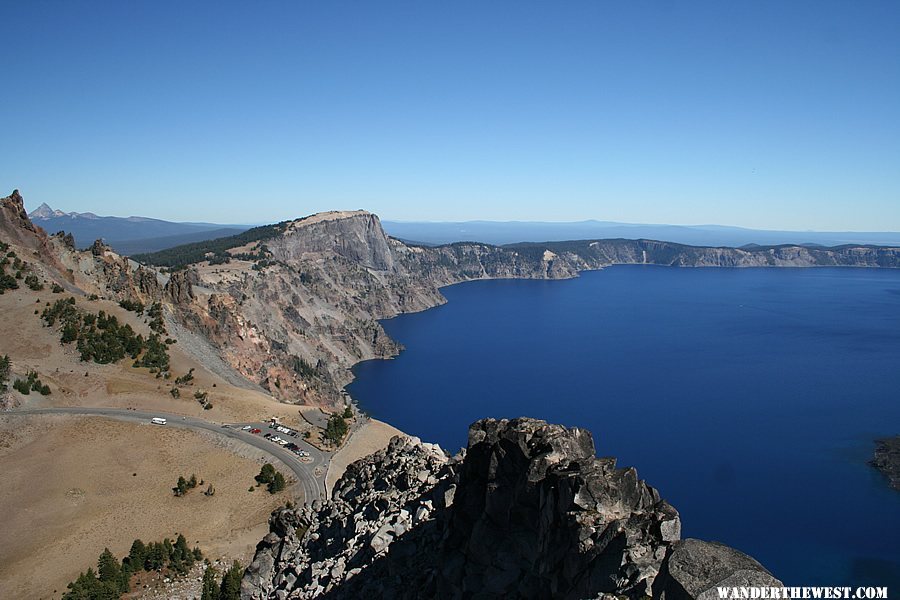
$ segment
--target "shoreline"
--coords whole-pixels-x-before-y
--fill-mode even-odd
[[[673,269],[715,269],[740,271],[757,269],[764,270],[792,269],[870,269],[874,271],[882,271],[895,272],[900,271],[900,267],[890,267],[859,265],[762,265],[730,266],[706,265],[678,265],[647,263],[618,263],[595,268],[579,270],[572,276],[548,278],[520,277],[486,277],[467,279],[438,286],[438,292],[451,287],[477,282],[498,281],[524,281],[542,282],[571,281],[579,278],[582,273],[600,272],[613,267],[647,267]],[[393,355],[382,357],[377,356],[356,361],[347,369],[349,379],[340,389],[351,401],[359,412],[361,405],[346,388],[356,380],[355,368],[359,365],[367,362],[393,360],[406,348],[401,345],[400,351]],[[442,302],[417,310],[403,311],[387,317],[376,319],[379,324],[407,315],[417,314],[444,306],[449,302],[441,292]],[[400,344],[389,335],[391,341]],[[379,421],[393,427],[389,422]],[[412,435],[405,432],[401,432],[405,435]],[[368,418],[375,420],[370,414]]]

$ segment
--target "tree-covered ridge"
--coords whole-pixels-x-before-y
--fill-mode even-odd
[[[134,360],[133,367],[148,367],[151,373],[164,374],[169,371],[169,359],[167,343],[159,338],[165,331],[161,316],[161,306],[154,304],[147,312],[153,332],[146,338],[136,333],[130,325],[120,323],[114,315],[109,315],[102,310],[95,314],[80,309],[76,306],[74,297],[57,300],[43,310],[41,317],[48,327],[59,325],[60,333],[60,341],[64,344],[75,342],[82,360],[105,364],[119,361],[127,356]]]
[[[280,223],[256,227],[235,235],[187,244],[152,253],[137,254],[131,257],[141,263],[164,267],[175,270],[194,264],[208,260],[214,264],[226,262],[232,258],[226,250],[250,243],[273,238],[284,232],[290,221],[285,221]],[[246,256],[252,260],[264,258],[262,254]]]

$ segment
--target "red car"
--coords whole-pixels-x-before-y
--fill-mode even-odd
[[[261,433],[261,430],[257,428],[253,428],[255,429],[251,429],[250,432],[254,434],[258,434]]]

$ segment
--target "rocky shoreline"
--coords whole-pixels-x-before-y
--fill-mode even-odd
[[[888,438],[876,440],[876,447],[873,458],[870,462],[871,465],[883,473],[888,480],[891,487],[900,492],[900,435],[891,438]]]
[[[781,586],[780,582],[752,558],[721,544],[681,538],[680,514],[630,468],[618,468],[612,458],[597,459],[590,432],[524,418],[512,420],[483,419],[470,426],[467,450],[451,458],[438,446],[405,436],[395,436],[387,449],[353,463],[335,487],[331,501],[276,511],[270,519],[270,532],[262,541],[242,583],[242,597],[256,599],[349,598],[372,597],[411,598],[641,598],[649,596],[669,600],[706,597],[717,586]]]

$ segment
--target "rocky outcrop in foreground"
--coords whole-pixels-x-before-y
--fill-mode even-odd
[[[696,540],[679,541],[681,527],[678,512],[630,468],[617,468],[613,458],[597,458],[590,432],[523,418],[514,420],[482,420],[470,426],[468,448],[456,457],[449,457],[437,446],[406,437],[394,437],[388,448],[352,464],[335,487],[331,501],[273,512],[269,530],[243,580],[242,597],[255,599],[274,598],[601,598],[605,596],[654,597],[669,599],[700,598],[717,585],[781,585],[759,563],[732,548]]]
[[[892,488],[896,490],[900,491],[900,435],[890,438],[882,439],[876,441],[876,449],[872,460],[870,464],[880,470],[888,479]]]

